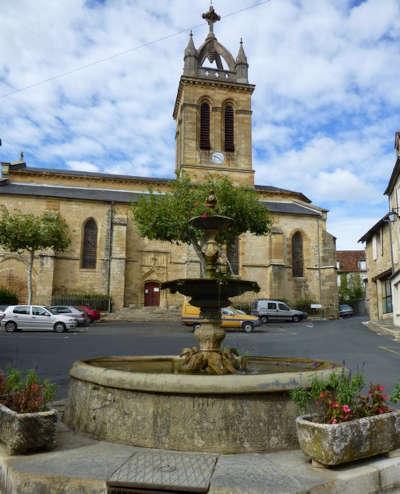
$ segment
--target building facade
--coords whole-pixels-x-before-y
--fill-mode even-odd
[[[369,304],[370,319],[383,319],[392,318],[395,325],[400,327],[400,260],[399,256],[400,248],[400,223],[399,219],[400,201],[400,133],[396,131],[395,138],[395,147],[397,158],[387,187],[384,193],[388,198],[388,212],[360,238],[359,242],[365,242],[368,276],[368,285],[367,296]]]
[[[326,231],[327,211],[313,204],[304,194],[268,185],[255,185],[252,161],[252,116],[251,99],[255,86],[248,82],[248,64],[242,42],[236,58],[218,41],[214,33],[214,25],[220,18],[211,7],[203,16],[209,25],[209,33],[202,45],[196,49],[191,35],[184,53],[184,68],[179,83],[173,115],[176,122],[176,176],[186,174],[193,181],[201,181],[210,175],[227,175],[235,184],[255,187],[260,200],[271,213],[274,224],[269,235],[258,237],[246,233],[240,237],[237,250],[237,269],[239,276],[259,283],[262,291],[256,296],[293,301],[306,298],[313,299],[335,315],[337,311],[337,293],[335,255],[335,238]],[[131,305],[178,305],[182,296],[160,292],[160,283],[174,278],[199,275],[199,262],[192,248],[140,238],[130,210],[141,194],[147,194],[150,187],[162,193],[168,191],[172,180],[30,167],[22,160],[2,164],[2,178],[0,182],[0,202],[9,209],[41,213],[47,210],[60,212],[69,225],[72,241],[68,250],[62,253],[41,252],[34,262],[34,299],[36,303],[50,303],[52,295],[76,292],[94,292],[109,295],[115,308]],[[0,284],[18,292],[21,302],[26,295],[24,257],[3,251],[0,256]],[[243,299],[254,297],[248,293]]]

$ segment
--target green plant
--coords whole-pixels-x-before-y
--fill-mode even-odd
[[[390,398],[392,402],[396,403],[400,402],[400,383],[397,383],[393,390],[391,395]]]
[[[6,288],[1,288],[0,286],[0,304],[5,304],[14,305],[18,304],[18,299],[17,295],[13,292]]]
[[[24,372],[10,367],[6,372],[0,370],[0,403],[19,413],[29,413],[43,411],[47,409],[47,404],[53,399],[56,389],[56,385],[47,380],[41,380],[35,370],[29,370]]]
[[[294,301],[293,308],[304,312],[310,313],[311,309],[311,304],[315,304],[316,302],[312,299],[307,297]]]
[[[316,421],[324,423],[334,424],[359,418],[385,413],[391,411],[387,403],[388,397],[384,394],[384,387],[378,384],[370,384],[367,395],[362,395],[361,392],[364,385],[364,377],[359,373],[353,375],[342,372],[338,374],[334,373],[326,380],[322,380],[315,378],[311,383],[310,388],[299,387],[291,392],[291,397],[302,413],[308,412],[312,412],[316,413]]]
[[[32,290],[33,266],[35,255],[38,251],[46,249],[53,249],[56,251],[63,251],[70,245],[70,236],[67,224],[63,218],[57,213],[45,212],[41,215],[27,214],[17,211],[10,213],[4,206],[1,208],[0,223],[0,245],[5,249],[11,252],[15,252],[19,254],[25,251],[28,255],[27,264],[27,277],[28,305],[32,304]]]

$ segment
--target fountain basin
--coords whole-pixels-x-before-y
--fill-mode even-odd
[[[232,453],[273,451],[298,447],[295,420],[298,413],[288,393],[296,387],[309,385],[314,377],[325,378],[343,368],[331,362],[294,358],[250,357],[244,358],[245,373],[219,376],[180,373],[182,359],[175,356],[152,356],[148,357],[101,357],[75,363],[70,372],[71,380],[64,418],[65,423],[74,430],[88,434],[97,439],[118,442],[136,446],[184,451]]]
[[[197,307],[218,308],[225,307],[231,304],[229,298],[242,294],[247,291],[259,292],[260,288],[257,282],[238,279],[228,279],[224,280],[208,278],[191,278],[186,279],[178,279],[161,283],[161,289],[168,289],[173,293],[179,292],[184,295],[191,297],[190,304]]]

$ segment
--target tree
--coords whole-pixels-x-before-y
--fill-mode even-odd
[[[345,273],[340,275],[339,298],[340,303],[353,303],[364,298],[365,294],[365,290],[363,286],[361,277],[359,273],[353,273],[347,276]]]
[[[59,214],[46,212],[39,216],[32,214],[25,214],[19,211],[11,213],[4,207],[0,219],[0,244],[5,250],[20,254],[25,251],[28,253],[27,272],[28,304],[32,304],[32,279],[33,265],[35,254],[38,251],[50,248],[56,251],[63,251],[69,246],[70,242],[69,230],[65,221]]]
[[[233,227],[222,232],[216,240],[222,244],[229,245],[241,234],[248,231],[256,235],[263,235],[269,232],[271,221],[268,211],[259,201],[256,192],[253,188],[233,185],[231,181],[225,177],[214,178],[210,177],[202,184],[192,183],[189,178],[184,177],[174,180],[171,184],[171,191],[164,194],[150,190],[150,194],[139,199],[138,203],[132,207],[133,216],[141,235],[150,239],[167,241],[178,244],[187,244],[193,246],[200,259],[201,276],[204,276],[205,268],[205,261],[202,249],[204,239],[203,232],[191,226],[188,222],[192,217],[202,215],[208,210],[204,202],[213,191],[217,199],[215,213],[233,218]]]

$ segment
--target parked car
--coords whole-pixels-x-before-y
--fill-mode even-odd
[[[50,311],[55,314],[62,314],[67,315],[77,320],[78,326],[86,326],[89,324],[90,320],[87,314],[83,311],[73,306],[63,306],[57,305],[59,306],[53,306],[49,307]]]
[[[31,330],[52,330],[59,333],[67,331],[76,327],[78,322],[73,318],[69,316],[61,314],[55,314],[48,308],[43,306],[27,305],[16,305],[7,307],[7,308],[1,321],[1,328],[2,328],[9,332],[21,331],[26,329]]]
[[[308,314],[302,311],[292,309],[285,303],[279,300],[259,299],[252,303],[251,309],[251,313],[256,316],[259,317],[262,323],[266,323],[269,321],[289,321],[298,322],[307,318]]]
[[[248,333],[252,332],[255,327],[260,325],[260,321],[257,317],[247,314],[231,307],[221,308],[221,326],[227,328],[241,328],[244,332]],[[185,301],[182,307],[182,321],[184,325],[192,326],[194,330],[199,325],[200,315],[200,309],[191,305]]]
[[[90,322],[93,322],[99,320],[101,317],[101,312],[95,309],[93,309],[87,306],[78,306],[79,309],[86,313],[89,318]]]
[[[339,307],[339,317],[344,317],[342,318],[348,317],[352,317],[354,314],[354,310],[350,305],[346,304],[340,304]]]

